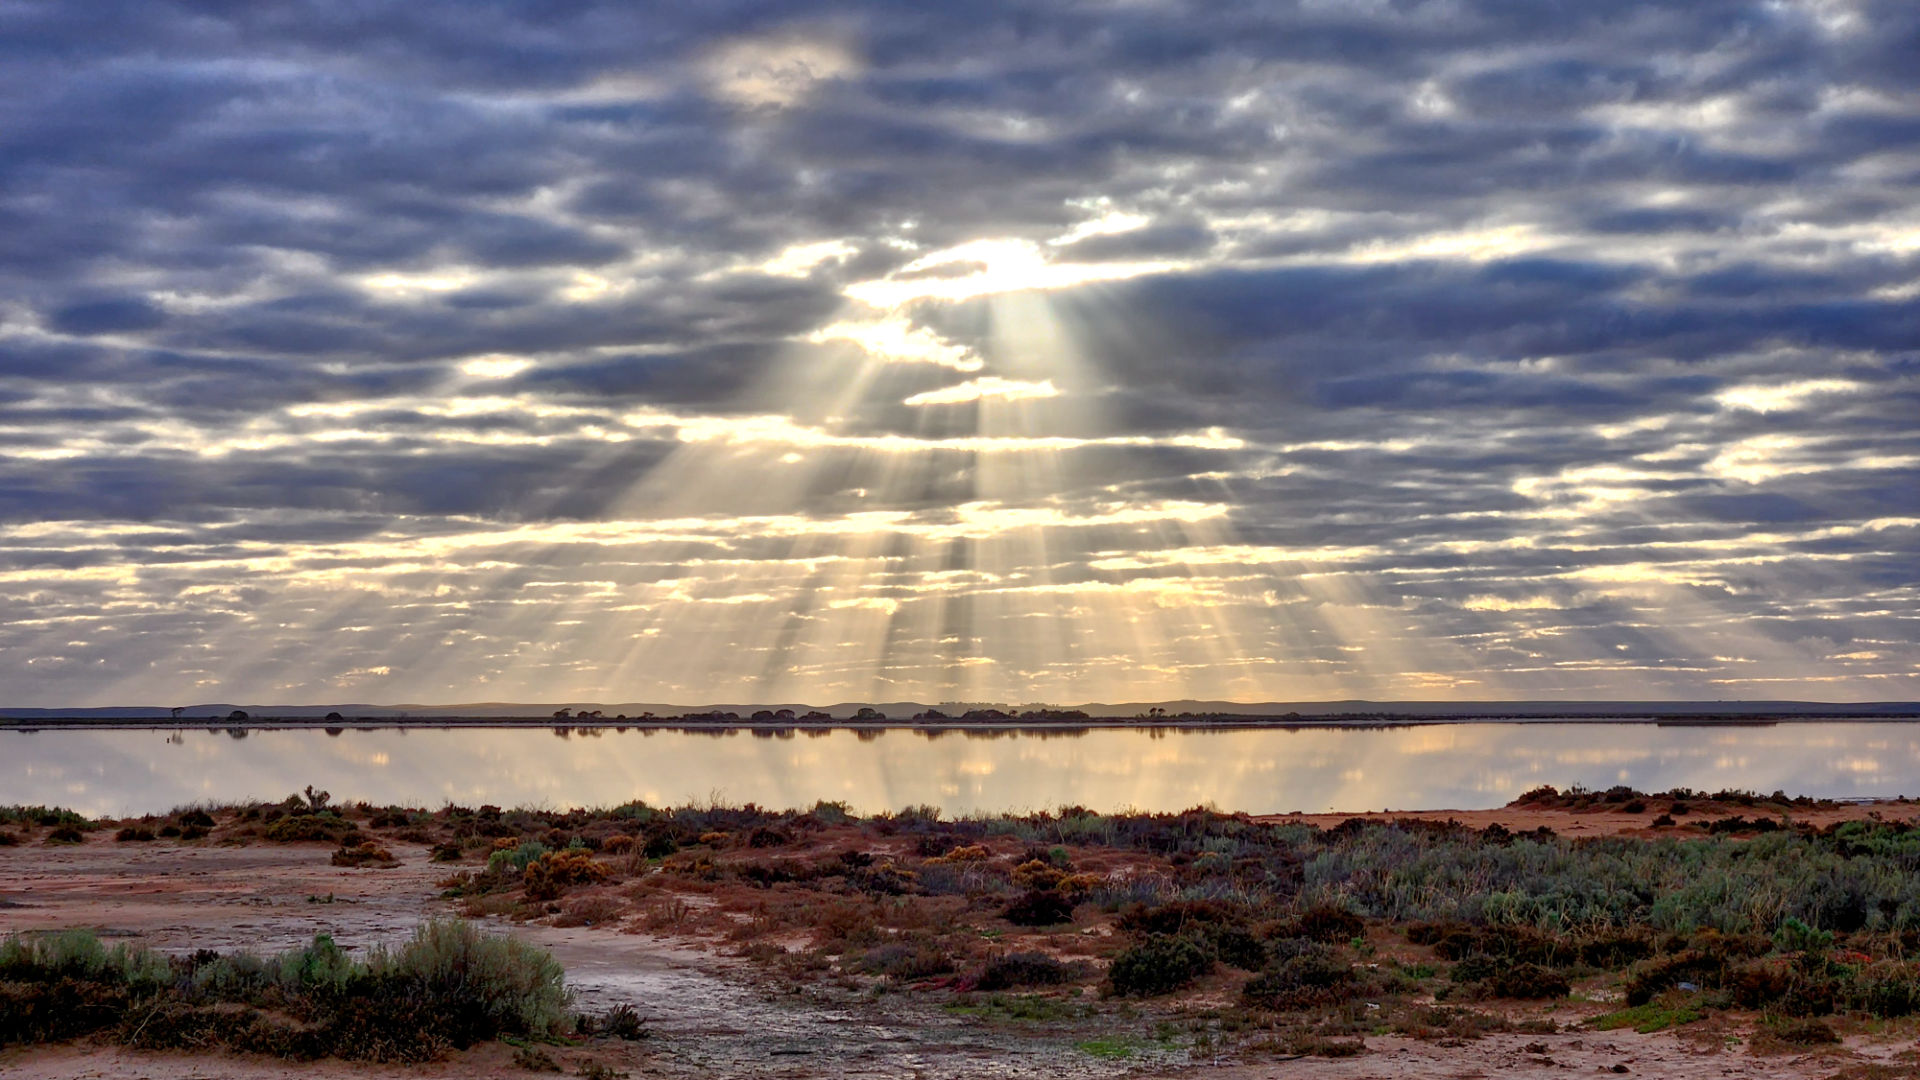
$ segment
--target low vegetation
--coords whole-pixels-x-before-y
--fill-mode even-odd
[[[303,948],[271,957],[205,951],[175,958],[120,943],[109,947],[88,931],[74,931],[35,937],[15,936],[0,944],[0,1044],[48,1042],[90,1036],[141,1049],[231,1049],[297,1060],[329,1056],[382,1062],[420,1062],[499,1036],[550,1037],[572,1029],[561,968],[546,953],[502,937],[483,934],[464,921],[429,922],[397,950],[378,950],[356,961],[324,934]]]
[[[84,841],[319,844],[337,866],[374,869],[402,860],[444,864],[443,895],[465,915],[700,937],[732,949],[782,979],[879,993],[934,993],[965,1013],[993,1021],[1083,1023],[1092,1010],[1169,1016],[1179,1002],[1212,1002],[1191,1035],[1280,1053],[1351,1054],[1381,1032],[1449,1040],[1575,1023],[1653,1031],[1732,1012],[1762,1025],[1782,1045],[1817,1045],[1827,1032],[1920,1012],[1920,829],[1865,819],[1819,829],[1796,819],[1820,804],[1779,794],[1540,790],[1521,801],[1567,813],[1646,814],[1638,834],[1594,839],[1418,820],[1350,820],[1330,828],[1196,809],[1177,814],[1101,814],[1083,809],[950,819],[928,806],[863,817],[836,803],[796,812],[713,805],[661,808],[637,802],[596,810],[336,806],[314,791],[276,804],[197,810],[107,824],[40,807],[0,809],[14,842],[50,842],[64,828]],[[136,1045],[223,1045],[296,1057],[321,1052],[406,1062],[476,1040],[564,1027],[557,976],[525,982],[488,959],[506,945],[465,945],[498,992],[485,1007],[438,994],[453,969],[434,962],[472,931],[445,923],[406,948],[353,963],[320,941],[292,959],[196,958],[190,963],[106,949],[68,984],[61,961],[5,960],[7,1040],[95,1034]],[[38,957],[47,944],[15,939],[6,957]]]

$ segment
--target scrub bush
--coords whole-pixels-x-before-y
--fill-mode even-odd
[[[1124,996],[1152,996],[1168,993],[1189,985],[1213,969],[1213,961],[1195,941],[1185,936],[1153,935],[1123,950],[1115,956],[1109,968],[1108,977],[1112,993]]]
[[[299,814],[284,817],[267,826],[264,835],[270,841],[282,843],[315,842],[341,842],[349,834],[357,831],[354,825],[328,812]]]
[[[1005,918],[1014,925],[1026,927],[1039,927],[1057,925],[1071,922],[1075,905],[1071,899],[1055,891],[1034,889],[1023,894],[1008,904],[1003,913]]]
[[[587,851],[574,849],[543,854],[538,860],[528,863],[522,874],[529,900],[555,900],[570,887],[607,881],[613,875],[609,868],[593,859]]]
[[[1273,968],[1254,977],[1242,987],[1241,998],[1244,1005],[1279,1012],[1292,1012],[1336,1006],[1361,994],[1361,982],[1351,967],[1337,958],[1333,951],[1325,947],[1316,947],[1281,961]]]
[[[343,847],[333,853],[330,861],[333,866],[360,867],[393,868],[400,865],[390,851],[372,842],[365,842],[352,847]]]
[[[866,974],[881,975],[901,981],[912,981],[950,973],[955,969],[952,960],[937,944],[927,941],[910,942],[894,941],[876,947],[865,952],[852,967]]]
[[[1072,981],[1077,973],[1075,968],[1043,953],[1027,951],[1011,953],[992,959],[983,967],[976,981],[977,989],[988,991],[996,991],[1016,988],[1057,985]]]

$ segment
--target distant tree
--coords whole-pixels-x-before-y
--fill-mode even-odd
[[[235,709],[226,718],[229,723],[240,723],[248,721],[250,718],[248,713],[243,710]]]
[[[853,719],[865,721],[883,721],[887,719],[886,715],[871,707],[861,707],[854,715]]]
[[[326,723],[338,723],[344,720],[343,716],[338,711],[332,711],[327,714],[324,719]]]
[[[557,720],[567,719],[571,717],[571,710],[567,708],[562,708],[554,711],[552,717]]]

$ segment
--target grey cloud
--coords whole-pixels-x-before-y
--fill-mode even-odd
[[[669,515],[905,513],[932,520],[1000,485],[1031,482],[1054,510],[1169,499],[1226,505],[1226,539],[1328,557],[1341,593],[1291,565],[1113,569],[1112,558],[1185,543],[1174,525],[1068,528],[998,586],[1241,576],[1302,620],[1257,632],[1276,660],[1359,671],[1344,638],[1474,664],[1518,693],[1630,687],[1724,697],[1714,656],[1749,650],[1806,679],[1870,669],[1885,679],[1834,686],[1912,687],[1911,672],[1820,659],[1817,644],[1881,638],[1911,653],[1913,529],[1865,525],[1920,514],[1912,415],[1920,402],[1918,262],[1893,236],[1912,204],[1920,124],[1906,107],[1920,14],[1901,0],[1863,0],[1852,30],[1801,4],[1619,0],[1535,6],[1463,3],[1149,5],[420,3],[380,10],[307,3],[14,4],[0,20],[0,347],[0,529],[0,564],[50,573],[0,585],[4,610],[55,630],[0,628],[0,678],[45,701],[198,651],[241,657],[251,618],[317,629],[276,643],[254,677],[310,686],[387,653],[470,673],[500,669],[498,642],[440,647],[440,630],[515,633],[532,617],[514,593],[558,582],[546,624],[577,616],[580,681],[620,671],[604,627],[700,628],[718,654],[783,656],[750,606],[674,621],[647,591],[684,574],[689,595],[762,587],[803,628],[832,624],[831,571],[752,570],[846,541],[741,535],[610,548],[565,538],[450,556],[433,572],[393,569],[391,593],[314,586],[245,557],[317,558],[320,546]],[[945,246],[982,238],[1055,241],[1105,207],[1148,218],[1146,227],[1038,249],[1075,264],[1170,260],[1184,269],[1019,298],[917,303],[905,314],[985,359],[979,374],[923,364],[884,370],[843,402],[868,360],[853,344],[806,344],[813,329],[855,313],[840,291]],[[715,420],[773,413],[849,435],[974,435],[992,407],[900,404],[980,375],[1047,376],[1064,392],[1029,435],[1134,438],[1003,462],[969,451],[678,442],[672,429],[617,429],[631,408]],[[850,67],[784,107],[743,108],[716,92],[706,66],[717,48],[811,36],[845,45]],[[1016,545],[881,540],[869,581],[903,657],[938,640],[911,615],[928,568],[975,573]],[[1035,628],[968,624],[1007,598],[978,580],[950,597],[951,641],[1046,643]],[[79,571],[138,567],[126,618],[73,658],[32,671],[105,611],[106,591]],[[790,246],[831,240],[853,252],[790,278],[753,270]],[[1848,384],[1762,413],[1717,395],[1811,380]],[[360,622],[385,628],[302,671],[304,646]],[[1022,304],[1064,328],[1079,366],[1058,364]],[[1630,675],[1555,672],[1556,659],[1645,666]],[[346,557],[370,583],[404,558],[393,552]],[[104,541],[34,539],[60,522],[108,530]],[[460,363],[497,354],[532,364],[469,378]],[[1664,603],[1627,572],[1644,563],[1669,576]],[[1220,427],[1214,447],[1169,444]]]

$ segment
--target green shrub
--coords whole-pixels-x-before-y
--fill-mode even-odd
[[[334,996],[344,993],[354,982],[365,977],[366,970],[337,945],[329,934],[317,934],[309,946],[281,954],[278,958],[278,980],[281,986],[293,992]]]
[[[283,843],[314,842],[339,842],[349,833],[357,831],[352,824],[328,812],[300,814],[284,817],[274,822],[266,828],[264,835],[268,841]]]
[[[1286,959],[1247,982],[1242,989],[1242,1002],[1251,1007],[1283,1012],[1301,1011],[1328,1007],[1346,1002],[1359,994],[1362,984],[1351,967],[1337,958],[1330,949],[1318,947]]]
[[[1569,981],[1560,971],[1530,963],[1521,963],[1502,967],[1483,983],[1486,989],[1493,997],[1521,1000],[1550,1000],[1566,997],[1572,988]]]
[[[448,1048],[505,1035],[548,1038],[564,1031],[567,1001],[559,966],[542,951],[456,923],[427,923],[398,951],[376,950],[365,963],[356,961],[324,934],[306,947],[263,960],[241,952],[223,956],[204,951],[176,961],[124,944],[108,948],[88,931],[8,939],[0,944],[0,1044],[44,1041],[107,1033],[116,1042],[144,1048],[206,1048],[213,1045],[289,1058],[332,1056],[360,1060],[410,1062],[432,1060]]]
[[[1213,960],[1191,937],[1176,935],[1152,935],[1120,952],[1112,961],[1108,974],[1111,989],[1116,994],[1126,996],[1152,996],[1171,992],[1189,985],[1213,969]]]
[[[432,921],[419,928],[412,939],[393,953],[377,953],[371,967],[432,1004],[445,1016],[445,1031],[457,1047],[502,1034],[544,1036],[561,1034],[567,1019],[563,969],[547,952],[509,938],[483,934],[468,922]]]
[[[66,825],[82,829],[90,829],[96,824],[89,819],[69,809],[36,805],[9,805],[0,807],[0,823],[45,827]]]
[[[1813,928],[1798,918],[1787,917],[1772,937],[1776,948],[1784,952],[1820,953],[1831,947],[1836,939],[1833,931]]]
[[[539,859],[549,851],[546,845],[538,841],[526,841],[513,848],[494,851],[488,860],[487,870],[492,873],[519,875],[523,874],[526,867]]]

